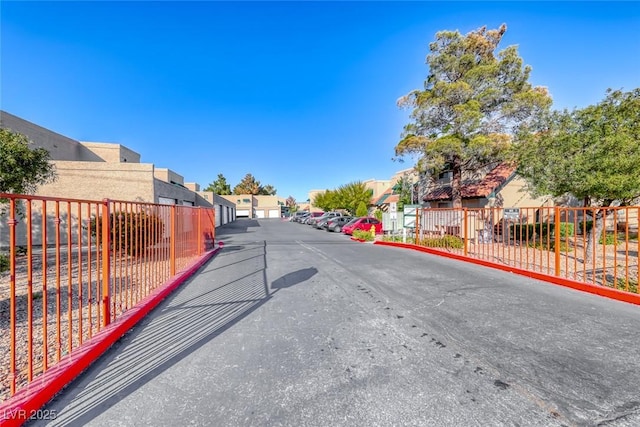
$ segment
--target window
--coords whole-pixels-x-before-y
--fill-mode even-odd
[[[246,199],[242,199],[242,203],[246,203],[245,204],[251,203],[251,200],[249,199],[244,198]]]
[[[452,165],[448,163],[447,163],[439,174],[438,177],[439,180],[448,180],[452,178],[452,173],[453,175],[452,169]]]

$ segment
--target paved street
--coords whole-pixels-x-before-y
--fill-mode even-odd
[[[356,243],[344,236],[312,229],[308,226],[276,220],[241,220],[216,231],[225,248],[47,407],[58,415],[50,425],[135,426],[486,426],[495,425],[524,426],[599,425],[629,426],[640,425],[640,307],[634,306],[493,270],[409,250]]]

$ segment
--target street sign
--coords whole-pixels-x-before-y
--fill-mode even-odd
[[[406,228],[415,228],[416,218],[416,212],[419,205],[404,205],[403,214],[403,226]]]
[[[519,220],[520,216],[520,209],[518,208],[504,208],[503,213],[503,218],[506,220]]]
[[[416,215],[416,208],[420,205],[404,205],[404,211],[403,209],[404,216],[408,216],[407,215],[415,217]]]

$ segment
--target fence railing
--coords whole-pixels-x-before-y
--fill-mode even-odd
[[[70,354],[74,353],[82,344],[137,304],[207,251],[213,249],[215,228],[214,209],[183,206],[107,200],[99,201],[0,194],[0,267],[0,314],[0,404]]]
[[[415,225],[408,237],[408,242],[456,254],[591,284],[604,286],[638,294],[638,219],[640,215],[640,206],[608,208],[562,207],[483,208],[443,209],[421,208],[417,210]],[[400,236],[386,236],[387,240],[402,240]]]

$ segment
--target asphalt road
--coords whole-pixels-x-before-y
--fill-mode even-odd
[[[345,236],[277,220],[242,220],[217,230],[225,248],[192,279],[172,295],[46,408],[58,416],[50,425],[147,426],[483,426],[640,425],[640,307],[477,266],[409,250],[352,242]]]

